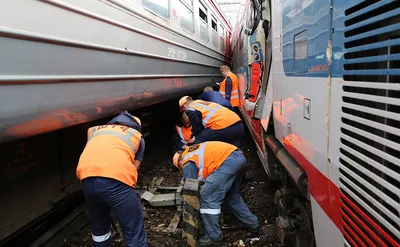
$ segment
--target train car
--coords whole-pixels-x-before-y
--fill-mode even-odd
[[[271,180],[282,180],[282,188],[277,193],[275,200],[280,212],[277,223],[282,231],[281,242],[290,241],[292,246],[400,246],[400,37],[400,1],[326,0],[243,0],[237,22],[232,35],[233,59],[234,71],[239,76],[241,103],[241,111],[257,145],[258,154]]]
[[[213,77],[220,78],[219,66],[230,61],[230,25],[214,0],[98,0],[82,1],[62,0],[16,0],[3,3],[0,12],[0,62],[0,143],[50,131],[100,118],[117,112],[123,109],[132,109],[145,106],[193,92],[210,84]]]
[[[44,217],[42,221],[37,220],[52,212],[62,214],[57,206],[65,202],[67,208],[73,208],[72,202],[79,185],[75,173],[77,162],[86,140],[87,122],[110,116],[124,110],[133,110],[199,91],[221,77],[219,67],[224,63],[230,63],[230,42],[231,26],[214,0],[13,0],[2,2],[0,10],[0,142],[1,171],[0,180],[1,190],[0,245],[6,242],[12,246],[26,246],[33,237],[22,243],[16,234],[27,228],[38,229],[42,226],[54,224]],[[144,124],[148,124],[149,112],[142,112],[139,116]]]

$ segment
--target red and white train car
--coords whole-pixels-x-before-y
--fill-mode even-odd
[[[325,247],[348,246],[400,246],[400,35],[400,6],[399,1],[327,0],[243,0],[232,40],[234,69],[240,80],[241,110],[255,140],[260,158],[270,178],[283,181],[282,189],[277,192],[276,202],[281,213],[276,223],[288,234],[282,234],[282,241],[295,240],[292,246],[316,245]],[[271,158],[274,154],[278,163]],[[291,234],[297,235],[291,240]]]

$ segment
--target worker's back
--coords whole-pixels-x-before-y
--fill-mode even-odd
[[[216,130],[222,129],[230,126],[240,121],[241,121],[240,117],[232,111],[216,103],[199,100],[194,100],[189,106],[188,110],[192,109],[200,111],[202,114],[202,119],[204,127]]]
[[[190,147],[185,150],[182,155],[182,162],[183,164],[189,161],[193,161],[198,167],[202,171],[199,171],[199,178],[203,178],[205,179],[223,163],[231,153],[238,149],[237,147],[228,143],[217,141],[209,141],[197,144],[196,148]]]
[[[133,128],[122,125],[109,124],[107,125],[97,126],[93,127],[88,130],[88,141],[81,155],[77,169],[77,177],[81,180],[88,177],[103,177],[115,179],[135,188],[137,180],[138,173],[134,165],[135,155],[139,148],[142,134]]]
[[[231,103],[221,95],[222,94],[216,91],[205,91],[207,92],[203,92],[200,96],[199,94],[199,99],[204,101],[213,102],[223,106],[231,110],[233,109]]]

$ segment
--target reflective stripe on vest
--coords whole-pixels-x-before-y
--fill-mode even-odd
[[[234,94],[238,94],[239,93],[238,90],[234,90],[232,91],[231,92],[231,99],[234,98],[238,98],[238,95],[234,95]],[[226,94],[226,92],[225,91],[219,91],[224,98]]]
[[[97,131],[96,127],[92,127],[92,134],[88,140],[89,141],[91,140],[95,137],[101,135],[112,135],[117,137],[123,140],[127,144],[131,147],[135,154],[136,154],[137,151],[136,148],[132,142],[131,139],[137,132],[137,131],[131,128],[129,128],[125,135],[115,131],[109,130]]]
[[[177,126],[176,127],[177,131],[181,139],[182,144],[183,143],[186,143],[182,130],[182,128]]]
[[[198,179],[204,182],[205,180],[203,176],[204,160],[204,152],[206,144],[200,144],[200,148],[194,151],[189,153],[183,157],[183,159],[184,161],[190,158],[191,158],[196,155],[198,156],[198,163],[200,163],[196,165],[198,165],[199,173]]]
[[[205,105],[194,102],[193,104],[198,107],[208,111],[208,115],[202,121],[203,126],[206,127],[206,124],[216,112],[218,110],[224,106],[218,105],[217,107],[213,108],[211,108]],[[193,109],[192,107],[191,109]]]

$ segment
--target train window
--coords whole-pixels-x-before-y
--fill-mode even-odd
[[[150,11],[161,17],[166,18],[164,19],[169,19],[170,17],[169,4],[169,0],[142,0],[142,3],[145,8]]]
[[[172,6],[173,5],[179,12],[180,20],[180,24],[183,29],[191,33],[194,33],[194,25],[193,14],[193,10],[187,6],[184,2],[187,2],[184,0],[173,0]]]
[[[224,51],[225,49],[225,32],[223,26],[221,25],[219,29],[220,37],[220,47],[221,51]]]
[[[200,38],[205,41],[208,42],[209,40],[208,23],[207,10],[203,4],[201,2],[200,5],[199,9],[200,27]]]
[[[218,33],[217,26],[218,26],[216,21],[214,17],[212,17],[211,25],[212,27],[212,42],[214,47],[218,48]]]
[[[308,71],[308,55],[307,51],[308,51],[307,47],[308,39],[307,34],[307,30],[306,30],[299,33],[294,36],[294,55],[293,53],[294,61],[294,71],[297,73],[304,73]]]
[[[216,33],[217,31],[217,24],[214,18],[212,20],[212,28]]]

